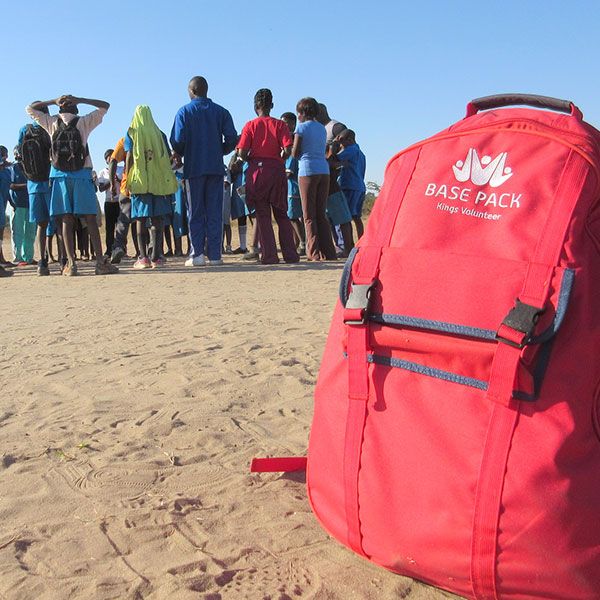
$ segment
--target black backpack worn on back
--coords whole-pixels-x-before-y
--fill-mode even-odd
[[[59,116],[57,124],[57,127],[52,136],[52,145],[51,156],[52,166],[61,171],[70,172],[81,170],[84,166],[86,158],[88,154],[88,147],[83,145],[81,135],[76,126],[80,117],[76,117],[66,124]]]
[[[50,156],[51,142],[50,137],[46,131],[40,126],[35,126],[29,123],[22,138],[19,149],[22,161],[23,170],[27,179],[31,181],[38,182],[48,181],[50,169]]]

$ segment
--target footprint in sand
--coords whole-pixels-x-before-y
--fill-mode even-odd
[[[181,482],[170,476],[177,472],[180,467],[174,465],[160,469],[152,468],[146,463],[121,469],[117,467],[95,469],[89,462],[79,463],[73,461],[56,466],[47,473],[50,478],[62,477],[68,486],[79,491],[84,491],[88,488],[111,488],[111,494],[130,497],[133,491],[138,495],[143,492],[149,492],[156,493],[162,490],[168,490],[170,494],[184,494],[189,497],[197,496],[201,490],[212,485],[222,483],[232,476],[223,469],[215,465],[204,464],[187,466],[193,473]],[[184,481],[195,481],[191,485],[184,483]]]
[[[214,584],[220,587],[224,598],[238,598],[242,600],[292,600],[297,598],[310,597],[318,590],[319,585],[307,571],[289,561],[285,566],[279,565],[273,565],[267,568],[233,569],[224,570],[218,575],[214,577]]]

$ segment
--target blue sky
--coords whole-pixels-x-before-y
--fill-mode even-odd
[[[382,183],[386,163],[397,151],[446,127],[464,116],[466,104],[472,98],[502,92],[528,92],[574,100],[590,124],[600,127],[599,41],[600,3],[596,0],[520,0],[474,2],[420,1],[277,2],[269,0],[257,3],[234,0],[227,2],[133,0],[124,2],[75,3],[73,12],[65,5],[36,1],[7,4],[0,27],[5,54],[0,143],[9,148],[11,158],[19,128],[29,120],[23,109],[32,100],[48,100],[64,93],[110,101],[111,107],[104,121],[89,139],[95,169],[103,168],[103,152],[124,135],[137,104],[149,104],[158,125],[169,135],[176,110],[188,101],[187,84],[192,75],[204,75],[209,82],[209,97],[230,110],[238,131],[254,116],[252,99],[257,88],[272,88],[275,106],[273,116],[294,110],[298,98],[311,95],[328,106],[330,115],[355,130],[357,140],[367,157],[367,180]]]

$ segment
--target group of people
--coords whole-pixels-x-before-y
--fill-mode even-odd
[[[222,251],[241,254],[244,260],[259,260],[266,265],[280,262],[271,219],[277,222],[279,245],[284,262],[295,263],[304,253],[309,261],[332,260],[349,253],[354,243],[352,223],[359,238],[364,230],[361,217],[365,193],[365,158],[351,130],[329,117],[325,106],[308,97],[297,102],[296,113],[286,112],[278,119],[271,116],[273,97],[270,89],[259,89],[253,100],[257,117],[245,124],[239,137],[229,111],[207,98],[208,84],[203,77],[193,77],[188,86],[190,101],[177,112],[169,139],[155,124],[149,106],[137,106],[130,126],[112,150],[105,151],[106,166],[97,176],[93,171],[87,143],[90,132],[100,124],[109,107],[108,102],[65,95],[53,100],[34,102],[25,109],[34,122],[20,129],[14,164],[10,165],[6,148],[0,146],[0,240],[3,233],[6,202],[10,202],[14,260],[19,264],[33,264],[32,240],[35,235],[38,275],[49,275],[47,237],[56,228],[62,275],[76,275],[75,225],[86,228],[97,275],[116,273],[126,250],[130,227],[137,256],[134,269],[164,267],[165,225],[172,231],[175,254],[182,254],[182,239],[188,238],[188,267],[223,264]],[[103,249],[97,221],[97,190],[105,193],[106,253]],[[232,252],[230,219],[237,220],[241,247]],[[0,249],[0,277],[12,274]],[[80,104],[92,105],[96,110],[80,117]],[[254,223],[249,245],[246,240],[247,221]],[[234,155],[226,168],[222,158],[235,150]],[[50,115],[48,107],[58,105],[58,114]]]

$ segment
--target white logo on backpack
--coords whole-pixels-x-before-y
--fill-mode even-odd
[[[456,180],[460,182],[465,182],[470,180],[474,185],[481,186],[489,184],[493,188],[498,187],[507,181],[513,175],[511,167],[505,167],[508,153],[504,152],[500,153],[493,161],[490,156],[485,156],[480,160],[476,150],[472,147],[468,152],[465,161],[460,160],[452,167]]]

